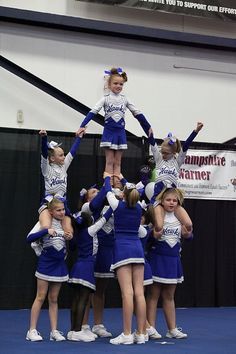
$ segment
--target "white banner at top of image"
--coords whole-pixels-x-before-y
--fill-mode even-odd
[[[226,151],[204,150],[195,150],[189,149],[184,163],[181,167],[179,178],[178,187],[179,188],[185,191],[185,198],[198,199],[230,200],[236,200],[236,151]]]
[[[204,0],[198,1],[192,0],[188,1],[174,0],[78,0],[85,2],[102,4],[109,5],[125,7],[132,7],[140,9],[161,11],[166,12],[186,15],[195,16],[217,18],[223,20],[229,20],[236,21],[236,7],[235,0]]]

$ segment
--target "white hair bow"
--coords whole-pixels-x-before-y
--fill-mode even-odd
[[[140,204],[143,210],[144,208],[145,212],[147,209],[147,205],[145,201],[143,199],[140,203]]]
[[[62,145],[62,143],[58,143],[54,141],[51,141],[47,143],[48,148],[50,149],[54,149]]]
[[[127,182],[125,186],[127,189],[136,189],[136,185],[133,183],[131,183]]]

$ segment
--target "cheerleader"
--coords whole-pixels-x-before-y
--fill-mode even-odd
[[[176,208],[183,203],[183,195],[179,189],[164,189],[158,197],[158,200],[161,204],[165,213],[164,218],[163,234],[160,237],[159,233],[154,233],[155,238],[148,254],[148,258],[152,271],[154,283],[149,287],[147,297],[147,319],[151,326],[155,328],[157,304],[160,296],[162,296],[163,309],[168,329],[165,337],[179,339],[187,337],[187,334],[183,333],[176,325],[176,318],[174,297],[177,283],[183,283],[183,272],[180,258],[181,240],[181,231],[184,238],[189,238],[192,234],[183,226],[181,227],[180,221],[176,218],[175,213]]]
[[[113,259],[114,235],[114,218],[113,213],[106,223],[98,232],[98,250],[96,258],[94,273],[96,281],[96,290],[93,296],[93,303],[94,325],[91,331],[100,337],[111,337],[112,333],[107,330],[103,323],[103,313],[105,302],[105,292],[109,283],[109,279],[114,278],[114,273],[110,270]],[[109,206],[105,205],[102,211],[102,214],[108,210]]]
[[[152,271],[149,263],[147,258],[148,250],[152,241],[152,236],[154,221],[154,212],[153,207],[151,204],[147,205],[144,201],[144,199],[141,203],[142,207],[142,212],[141,225],[143,225],[147,231],[147,233],[145,237],[140,238],[144,252],[145,256],[144,275],[144,289],[145,293],[147,293],[149,286],[154,283],[153,282],[152,275]],[[150,339],[159,339],[162,337],[153,326],[150,325],[146,319],[146,324],[144,330],[145,333],[146,331],[145,337],[145,341],[148,341]]]
[[[93,219],[90,214],[83,212],[78,215],[80,216],[75,215],[75,236],[71,242],[71,246],[76,245],[78,249],[78,257],[70,272],[69,283],[73,285],[74,293],[71,310],[71,329],[67,335],[67,340],[89,342],[95,340],[95,336],[88,335],[82,328],[82,325],[86,307],[89,301],[91,293],[95,291],[96,287],[95,285],[94,268],[98,244],[97,233],[104,225],[113,213],[110,207],[103,216],[96,222],[92,226]]]
[[[46,229],[51,227],[51,216],[47,208],[47,202],[51,195],[62,197],[66,198],[67,188],[67,171],[73,159],[80,144],[81,138],[84,135],[77,136],[74,143],[71,148],[69,153],[65,156],[62,148],[60,146],[62,145],[52,141],[49,144],[47,141],[47,134],[46,130],[40,130],[39,134],[42,138],[41,166],[41,171],[44,178],[45,189],[45,193],[43,202],[39,210],[39,219],[40,225],[42,229]],[[66,216],[63,221],[63,226],[64,230],[72,232],[70,218]],[[66,210],[66,215],[70,214],[68,210]]]
[[[62,227],[62,222],[65,217],[65,210],[64,203],[58,199],[54,198],[48,203],[47,208],[52,220],[50,229],[40,229],[39,221],[27,236],[27,242],[30,243],[40,239],[41,253],[38,259],[38,263],[35,275],[37,279],[37,293],[31,309],[30,327],[25,338],[30,341],[39,341],[44,340],[37,330],[37,324],[41,308],[48,292],[49,314],[51,327],[50,340],[61,341],[65,340],[65,338],[60,331],[57,330],[58,305],[57,301],[62,282],[66,282],[68,279],[68,270],[65,262],[66,254],[66,241],[71,239],[71,233],[65,233]]]
[[[114,217],[114,232],[115,238],[113,263],[111,267],[116,273],[120,287],[122,296],[123,318],[123,332],[117,337],[110,340],[110,344],[132,344],[135,342],[139,344],[145,344],[145,339],[144,332],[146,317],[146,307],[143,288],[144,270],[144,252],[139,237],[147,235],[144,227],[140,226],[142,213],[142,209],[139,200],[139,194],[134,184],[126,184],[123,192],[124,200],[118,200],[112,192],[110,181],[111,177],[104,172],[105,187],[107,192],[107,199],[113,211]],[[134,300],[136,305],[137,331],[134,335],[131,332],[132,317],[134,309]]]
[[[110,278],[114,277],[114,273],[110,271],[113,257],[113,247],[114,241],[113,224],[113,217],[112,215],[105,225],[97,232],[98,242],[98,251],[96,256],[95,267],[94,269],[95,273],[96,290],[93,294],[93,310],[94,324],[92,329],[88,323],[90,305],[89,301],[85,313],[82,327],[82,331],[92,338],[103,337],[110,337],[113,335],[106,328],[103,323],[103,315],[105,299],[105,292]],[[80,209],[92,215],[95,221],[108,209],[108,206],[104,206],[106,195],[105,188],[103,187],[99,190],[93,186],[87,190],[83,188],[80,193],[83,204]]]
[[[127,147],[127,142],[125,130],[125,113],[128,108],[141,125],[148,137],[152,132],[151,127],[144,116],[125,96],[122,92],[124,84],[128,80],[127,75],[121,68],[113,68],[105,72],[106,74],[109,92],[103,97],[87,115],[81,124],[77,134],[84,133],[86,129],[86,125],[92,120],[97,113],[103,108],[105,113],[105,125],[100,145],[101,147],[105,148],[105,154],[106,160],[105,171],[112,176],[119,176],[121,169],[121,160],[123,152]],[[114,182],[116,187],[115,180]]]
[[[188,149],[191,143],[203,126],[204,123],[198,122],[196,127],[191,134],[184,143],[182,148],[179,140],[170,133],[168,135],[164,140],[159,151],[153,135],[149,137],[149,141],[151,145],[151,148],[155,162],[156,166],[156,178],[154,188],[154,193],[151,199],[151,202],[154,203],[157,195],[167,186],[176,188],[177,186],[179,174],[181,166],[184,162],[186,155]],[[179,206],[175,209],[175,214],[178,219],[187,229],[190,233],[192,230],[192,222],[189,216],[183,207]],[[155,207],[156,224],[155,227],[157,232],[162,233],[163,227],[164,215],[164,211],[161,206],[156,204]],[[177,152],[179,154],[176,156]]]
[[[145,200],[141,199],[143,200],[140,202],[142,212],[141,223],[146,230],[146,233],[141,235],[140,239],[143,249],[145,255],[146,251],[147,245],[154,222],[155,221],[153,207],[151,204],[149,205],[146,204]],[[151,270],[149,265],[148,262],[145,256],[144,273],[144,283],[143,281],[144,287],[153,283]],[[128,189],[131,184],[126,180],[122,174],[119,175],[120,182],[124,189],[125,185]],[[140,183],[139,183],[135,185],[135,186],[141,198],[143,193],[142,188],[140,190]],[[123,196],[123,192],[121,195]]]

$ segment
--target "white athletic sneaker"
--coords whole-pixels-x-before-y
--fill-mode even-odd
[[[93,333],[89,325],[87,324],[84,325],[83,324],[81,329],[82,331],[83,332],[88,336],[92,338],[96,338],[95,339],[99,336],[97,334]]]
[[[110,343],[116,345],[122,344],[127,345],[132,344],[134,343],[134,339],[132,334],[126,335],[123,333],[120,334],[120,335],[112,339],[110,339]]]
[[[108,332],[103,324],[97,324],[99,325],[94,325],[92,329],[93,330],[91,331],[100,337],[112,337],[112,333]]]
[[[135,331],[133,334],[134,343],[139,344],[145,344],[145,335],[143,334],[139,334]]]
[[[158,331],[152,326],[148,327],[150,328],[146,328],[146,330],[150,339],[158,339],[162,338],[162,335],[158,333]]]
[[[68,331],[67,336],[67,340],[71,340],[72,335],[73,331]]]
[[[146,342],[150,341],[149,340],[149,336],[147,331],[145,335],[144,333],[145,341]]]
[[[95,340],[94,336],[93,338],[90,337],[81,330],[82,331],[69,331],[67,335],[67,339],[71,341],[77,341],[90,342]]]
[[[28,330],[26,337],[26,340],[33,341],[42,341],[43,339],[39,332],[35,329],[30,329],[32,330]]]
[[[166,332],[166,337],[170,338],[174,338],[179,339],[187,338],[187,334],[186,334],[182,332],[182,328],[174,328],[176,329],[168,330],[167,334]]]
[[[63,341],[67,339],[63,336],[63,333],[57,330],[54,330],[50,332],[50,341]]]

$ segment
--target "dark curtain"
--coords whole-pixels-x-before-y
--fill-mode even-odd
[[[37,258],[30,246],[26,242],[26,236],[38,219],[38,209],[43,191],[40,169],[40,139],[38,131],[0,128],[0,163],[1,207],[0,218],[1,222],[0,265],[0,309],[7,309],[30,308],[35,295],[36,280],[34,276]],[[192,200],[185,200],[185,207],[189,213],[194,223],[194,241],[184,241],[182,247],[182,257],[185,279],[184,283],[178,286],[176,297],[176,306],[236,306],[236,203],[232,201]],[[68,178],[68,195],[69,205],[72,211],[76,210],[80,191],[83,187],[87,188],[96,183],[101,186],[105,160],[104,155],[99,146],[100,136],[87,135],[83,138],[78,152],[69,169]],[[129,181],[139,182],[139,167],[143,164],[148,151],[146,141],[141,138],[130,138],[128,142],[128,149],[124,154],[122,161],[122,172]],[[119,289],[116,280],[111,280],[107,291],[106,306],[115,307],[121,304]],[[69,151],[74,139],[74,135],[57,132],[48,132],[49,140],[60,141],[65,152]],[[70,307],[71,292],[69,287],[64,283],[60,296],[60,307]],[[72,265],[74,254],[68,257],[68,265]],[[215,148],[209,144],[209,148]]]
[[[185,207],[189,213],[192,219],[194,227],[194,238],[192,241],[184,240],[182,250],[182,258],[185,280],[177,289],[176,299],[179,306],[189,307],[198,306],[196,307],[213,306],[236,306],[236,205],[235,201],[194,200],[185,200]]]

